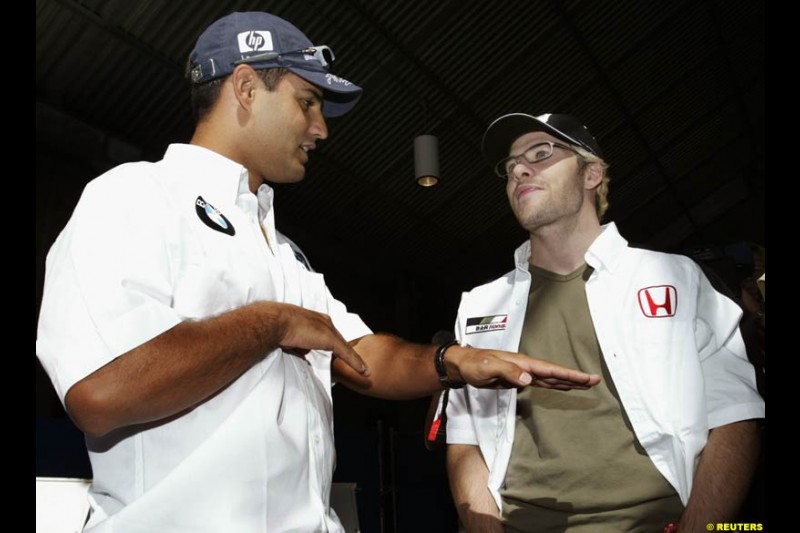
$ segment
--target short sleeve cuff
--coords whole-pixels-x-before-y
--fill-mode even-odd
[[[762,402],[753,402],[751,403],[739,404],[720,409],[709,414],[709,428],[711,429],[733,423],[745,420],[765,418],[765,404]]]

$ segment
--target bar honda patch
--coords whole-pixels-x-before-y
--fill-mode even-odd
[[[492,316],[478,317],[468,318],[467,321],[465,335],[488,332],[506,329],[507,319],[508,315],[494,315]]]

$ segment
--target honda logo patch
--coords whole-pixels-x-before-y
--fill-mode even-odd
[[[467,318],[467,321],[465,334],[470,335],[468,334],[482,333],[506,329],[507,319],[507,315],[496,315],[492,316]]]
[[[674,286],[670,285],[660,285],[643,288],[638,291],[638,301],[641,310],[646,317],[653,318],[658,318],[671,317],[675,315],[678,301],[677,292]]]

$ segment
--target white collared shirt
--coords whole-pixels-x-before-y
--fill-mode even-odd
[[[44,293],[37,337],[37,353],[62,401],[71,386],[112,360],[185,320],[206,318],[261,300],[290,303],[328,314],[347,341],[371,333],[365,324],[330,295],[322,275],[308,270],[303,253],[275,229],[272,188],[262,184],[255,196],[249,191],[247,171],[240,165],[202,147],[171,144],[161,162],[123,164],[89,183],[72,217],[48,254]],[[86,438],[94,476],[90,496],[93,512],[86,532],[191,531],[228,532],[341,531],[341,527],[328,503],[335,458],[332,421],[330,352],[313,351],[304,360],[275,349],[224,390],[174,420],[119,430],[100,438]]]
[[[748,360],[738,327],[742,310],[714,289],[696,264],[686,257],[630,248],[613,223],[606,226],[584,256],[594,270],[586,285],[588,304],[603,356],[637,437],[658,470],[673,485],[685,506],[690,494],[695,467],[710,429],[737,421],[765,417],[765,406],[756,389],[754,369]],[[474,347],[518,351],[531,281],[528,267],[530,244],[527,240],[515,253],[516,269],[496,280],[462,295],[456,326],[457,339]],[[516,390],[480,390],[469,386],[451,393],[448,406],[447,443],[478,445],[489,469],[488,487],[501,509],[499,489],[504,480],[514,441]]]

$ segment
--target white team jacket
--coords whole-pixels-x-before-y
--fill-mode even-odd
[[[687,257],[631,248],[613,223],[605,226],[584,257],[594,271],[586,284],[587,299],[600,346],[607,365],[637,437],[660,472],[673,485],[685,505],[688,500],[697,459],[705,445],[709,429],[741,420],[765,417],[765,406],[756,389],[754,370],[748,360],[738,326],[742,311],[736,304],[714,290],[698,266]],[[504,276],[462,295],[456,326],[456,335],[463,345],[512,351],[518,350],[531,280],[528,270],[530,243],[526,242],[515,251],[516,268]],[[501,509],[499,489],[504,480],[514,439],[516,390],[480,390],[469,386],[451,393],[448,407],[447,443],[478,445],[490,472],[488,486]]]

